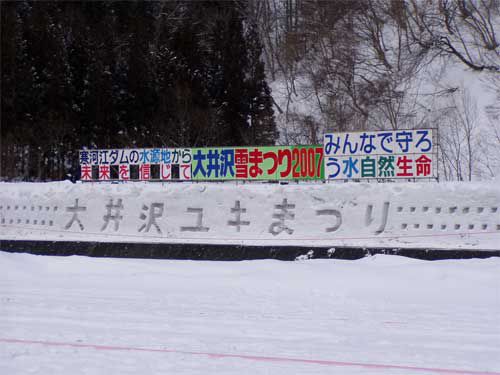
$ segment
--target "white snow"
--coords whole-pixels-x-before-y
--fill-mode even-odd
[[[401,375],[424,374],[500,374],[500,258],[427,262],[394,256],[374,256],[355,261],[319,260],[284,262],[270,260],[235,262],[204,262],[161,260],[105,259],[78,257],[48,257],[0,252],[0,373],[9,375],[26,374],[253,374],[387,374]]]
[[[292,184],[179,183],[77,184],[58,182],[54,183],[0,183],[0,239],[92,241],[112,242],[223,243],[262,245],[345,246],[414,247],[420,248],[498,250],[500,237],[500,186],[496,183],[435,183],[431,182],[383,184],[371,183],[314,183]]]

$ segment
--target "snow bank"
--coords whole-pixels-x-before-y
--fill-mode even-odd
[[[397,184],[337,183],[269,184],[243,183],[155,183],[103,184],[58,182],[54,183],[0,183],[0,239],[93,241],[116,242],[208,243],[266,245],[351,246],[427,247],[447,249],[500,250],[500,187],[493,183],[401,183]]]

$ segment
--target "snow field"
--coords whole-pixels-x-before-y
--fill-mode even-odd
[[[297,262],[261,261],[227,262],[204,262],[161,260],[105,259],[78,257],[47,257],[0,252],[0,374],[7,374],[212,374],[473,374],[500,373],[500,259],[428,261],[379,255],[355,261],[315,260]]]

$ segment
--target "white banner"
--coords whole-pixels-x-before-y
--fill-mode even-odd
[[[79,156],[81,171],[81,181],[98,181],[117,180],[121,181],[136,180],[191,180],[191,171],[192,153],[190,148],[152,148],[150,149],[117,149],[95,150],[81,150]]]
[[[387,179],[404,178],[408,179],[421,178],[437,178],[437,148],[432,129],[419,129],[415,130],[403,130],[368,132],[331,133],[324,135],[325,179]]]

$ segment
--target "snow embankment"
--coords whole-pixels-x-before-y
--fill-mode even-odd
[[[246,183],[184,183],[72,184],[68,182],[52,183],[0,183],[0,239],[125,242],[202,243],[268,245],[424,247],[448,249],[500,250],[500,187],[493,183],[414,183],[380,184],[348,183],[291,184],[287,185]]]

